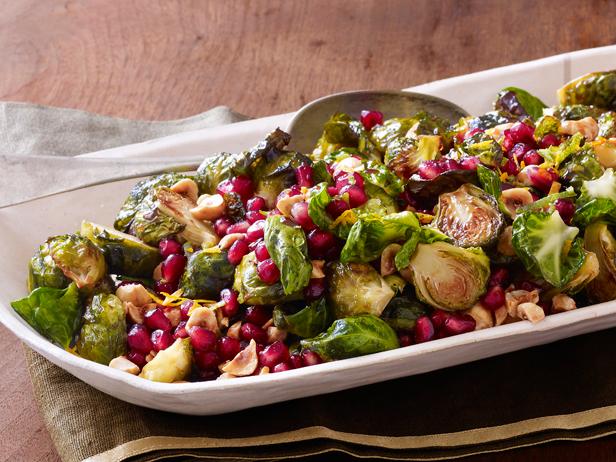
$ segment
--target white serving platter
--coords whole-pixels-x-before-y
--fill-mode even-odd
[[[49,236],[77,230],[82,218],[109,225],[136,179],[108,183],[50,196],[0,209],[0,281],[0,321],[25,343],[51,361],[97,389],[122,400],[151,408],[188,414],[206,415],[224,413],[277,402],[336,391],[405,376],[413,375],[554,341],[559,339],[616,326],[616,302],[609,302],[551,316],[534,325],[524,321],[367,356],[339,361],[281,373],[230,380],[182,384],[154,383],[77,357],[53,345],[28,326],[10,307],[10,301],[25,296],[26,265],[37,246]],[[555,102],[555,89],[572,78],[586,72],[616,68],[616,45],[571,53],[421,85],[411,89],[449,99],[474,114],[487,111],[496,92],[502,87],[516,85],[531,91],[549,104]],[[208,155],[220,151],[238,151],[248,148],[277,126],[285,127],[293,114],[286,114],[224,126],[180,134],[146,142],[83,155],[92,158],[141,158],[150,161],[174,156],[183,157]]]

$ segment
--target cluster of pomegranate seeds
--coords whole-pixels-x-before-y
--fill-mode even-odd
[[[240,335],[242,339],[246,341],[255,340],[255,342],[259,344],[263,344],[267,343],[268,336],[266,331],[259,326],[255,324],[249,322],[245,322],[240,329]]]
[[[481,303],[485,308],[490,310],[495,311],[505,304],[505,291],[502,286],[498,285],[494,285],[489,287],[485,294],[481,297]]]
[[[454,159],[446,158],[442,158],[438,160],[428,160],[423,162],[419,165],[417,173],[423,180],[431,180],[448,171],[459,170],[475,170],[480,163],[478,158],[474,157],[468,157],[458,161]]]
[[[164,259],[160,267],[162,278],[154,282],[154,289],[158,292],[172,293],[177,290],[178,284],[187,264],[187,259],[184,254],[184,250],[181,244],[172,238],[164,238],[159,243],[159,252]]]
[[[261,326],[268,322],[272,315],[272,311],[270,308],[260,305],[256,305],[254,306],[250,306],[246,308],[244,316],[244,321],[251,323]]]
[[[293,205],[291,209],[291,216],[296,223],[306,231],[310,231],[316,228],[316,226],[313,221],[309,215],[308,208],[309,206],[307,202],[298,202]]]
[[[224,360],[231,360],[241,351],[242,347],[240,341],[236,339],[226,336],[224,336],[218,339],[217,346],[217,351],[219,356]]]
[[[502,287],[506,287],[509,281],[509,270],[503,266],[499,268],[494,268],[491,273],[488,283],[488,288],[493,286],[498,285]]]
[[[153,345],[151,341],[150,334],[149,330],[144,325],[138,324],[134,324],[129,330],[127,335],[127,339],[128,345],[130,349],[139,353],[146,355],[153,349]]]
[[[366,130],[370,130],[377,125],[382,125],[384,121],[383,113],[375,110],[362,110],[360,116],[360,121]]]
[[[474,318],[467,314],[455,312],[448,312],[439,309],[435,309],[430,316],[422,316],[416,320],[416,324],[412,333],[405,333],[399,334],[399,339],[402,347],[412,343],[424,343],[435,339],[457,335],[473,331],[476,325]]]

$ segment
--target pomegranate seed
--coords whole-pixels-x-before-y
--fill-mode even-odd
[[[297,185],[301,187],[305,187],[309,188],[313,186],[314,182],[312,177],[313,173],[313,170],[311,166],[306,164],[301,164],[296,170],[296,175]]]
[[[515,144],[509,132],[509,130],[505,130],[504,133],[504,137],[502,143],[502,147],[504,151],[508,152],[512,149]]]
[[[445,159],[440,162],[440,164],[444,170],[445,171],[459,170],[461,168],[459,163],[456,160],[452,159]]]
[[[332,196],[332,197],[337,195],[338,193],[338,188],[337,188],[334,186],[329,186],[328,185],[327,190],[328,195]]]
[[[148,328],[153,330],[158,329],[165,331],[170,331],[172,328],[171,322],[169,320],[161,309],[157,307],[147,312],[144,317],[144,323]]]
[[[445,310],[435,309],[433,313],[431,314],[430,318],[434,327],[435,330],[440,330],[444,324],[445,320],[450,316],[450,314],[444,311]]]
[[[217,338],[215,333],[207,329],[197,326],[193,326],[189,331],[189,335],[191,339],[191,343],[195,350],[202,351],[210,351],[216,346]]]
[[[180,306],[181,320],[186,321],[188,320],[189,316],[189,312],[193,305],[193,301],[191,300],[185,300]]]
[[[288,360],[290,355],[287,347],[282,341],[277,341],[267,346],[259,355],[259,363],[264,366],[271,368],[273,368],[275,365]]]
[[[336,245],[336,241],[332,233],[318,229],[315,229],[308,234],[307,241],[309,253],[312,259],[316,259],[325,258],[329,253],[330,249]]]
[[[173,338],[175,339],[180,338],[187,338],[189,335],[186,329],[186,321],[181,321],[175,329],[173,334]]]
[[[341,199],[334,199],[326,206],[326,210],[331,217],[336,218],[341,215],[345,211],[350,209],[349,204],[345,201]]]
[[[183,255],[184,253],[182,245],[173,239],[171,238],[163,238],[159,243],[159,251],[162,257],[165,258],[169,257],[171,255],[176,254]]]
[[[290,357],[288,363],[289,361],[289,365],[294,369],[297,369],[303,367],[303,363],[301,354],[299,353],[293,353]]]
[[[158,329],[151,332],[151,341],[153,345],[153,350],[158,351],[164,350],[172,344],[174,340],[172,336],[168,331],[165,331]]]
[[[489,287],[486,293],[481,299],[481,303],[485,308],[490,310],[495,311],[505,304],[505,292],[503,288],[499,285],[494,285]]]
[[[425,180],[430,180],[435,178],[439,175],[444,172],[444,167],[437,162],[433,160],[423,161],[419,166],[418,173],[421,178]]]
[[[519,180],[531,185],[544,193],[548,193],[551,187],[553,182],[558,180],[559,176],[557,172],[551,168],[545,169],[535,165],[531,165],[524,168],[524,169],[521,173],[522,178],[518,178]]]
[[[429,341],[433,339],[435,332],[432,322],[428,316],[422,316],[417,319],[414,331],[416,343],[421,343]]]
[[[360,116],[360,120],[362,124],[366,130],[371,130],[374,126],[383,124],[384,116],[380,111],[372,110],[362,110]]]
[[[401,348],[402,347],[408,346],[412,344],[412,335],[408,333],[401,333],[397,335],[399,336],[398,337]]]
[[[510,175],[516,175],[520,172],[519,167],[513,159],[509,159],[501,168],[502,171]]]
[[[253,224],[261,220],[264,220],[264,215],[260,212],[254,211],[250,211],[245,214],[245,219],[249,224]]]
[[[141,353],[134,351],[130,351],[127,356],[127,359],[135,364],[140,368],[144,368],[143,367],[146,363],[145,356]]]
[[[575,206],[572,201],[565,199],[558,199],[554,204],[555,208],[559,213],[563,221],[567,224],[571,224],[575,211]]]
[[[313,221],[309,215],[308,210],[309,207],[307,202],[300,202],[294,204],[291,209],[291,215],[294,221],[305,230],[309,231],[316,228],[316,226]]]
[[[538,165],[543,163],[544,159],[534,150],[530,150],[525,154],[523,158],[523,162],[527,165]]]
[[[363,189],[357,185],[348,185],[340,190],[339,195],[348,194],[349,202],[349,206],[352,208],[358,207],[364,204],[368,199],[367,195]]]
[[[233,184],[231,180],[232,179],[227,179],[218,184],[216,191],[219,194],[223,195],[228,194],[234,192],[233,188]]]
[[[217,345],[217,351],[220,357],[224,360],[231,360],[240,352],[242,348],[239,340],[226,336],[219,339]]]
[[[280,272],[276,265],[271,258],[266,260],[262,261],[257,264],[257,273],[260,279],[265,283],[269,285],[274,284],[280,280]]]
[[[159,293],[164,293],[162,292],[169,294],[173,293],[177,288],[177,283],[173,283],[165,281],[155,281],[154,286],[155,291]]]
[[[476,323],[474,318],[467,314],[456,314],[447,318],[444,324],[444,331],[449,335],[456,335],[464,333],[473,331],[475,329]]]
[[[518,288],[522,290],[531,291],[535,290],[536,289],[540,289],[539,285],[531,281],[520,281],[522,282],[518,283]]]
[[[178,283],[186,267],[187,259],[184,255],[172,254],[167,257],[162,263],[161,268],[161,273],[165,281],[173,283]]]
[[[312,301],[320,298],[324,295],[326,288],[326,282],[325,278],[311,278],[308,285],[304,290],[304,296],[308,301]]]
[[[514,143],[526,143],[535,146],[534,133],[534,128],[524,123],[520,122],[516,122],[508,131],[511,138]]]
[[[305,350],[301,352],[302,361],[302,365],[305,367],[311,366],[322,363],[323,361],[321,357],[315,352],[310,350]]]
[[[466,157],[460,161],[460,168],[464,170],[476,170],[479,164],[480,164],[480,160],[476,157]]]
[[[220,299],[226,304],[221,308],[224,316],[229,318],[234,316],[238,313],[240,306],[238,299],[238,294],[233,290],[228,288],[224,288],[220,293]]]
[[[251,225],[246,221],[241,221],[230,225],[227,229],[227,234],[244,233],[246,233]]]
[[[264,229],[266,222],[263,218],[262,220],[257,221],[248,227],[246,234],[246,239],[250,242],[254,242],[264,237]]]
[[[253,187],[252,180],[248,176],[244,175],[240,175],[229,180],[226,180],[220,183],[217,188],[217,192],[222,195],[232,192],[237,193],[245,203],[249,199],[250,199],[253,193]]]
[[[257,245],[255,249],[255,254],[258,262],[263,261],[269,259],[270,257],[269,251],[267,249],[266,244],[262,241],[257,244]]]
[[[220,363],[220,359],[217,353],[212,351],[194,351],[194,357],[195,361],[198,367],[203,370],[215,370]]]
[[[261,305],[256,305],[254,306],[250,306],[246,308],[245,314],[244,318],[246,322],[252,323],[261,326],[268,322],[272,315],[272,311],[266,307]]]
[[[136,351],[140,353],[147,354],[153,349],[153,346],[150,337],[150,333],[148,329],[144,325],[138,324],[134,324],[130,329],[127,335],[127,342],[130,349]]]
[[[254,324],[250,323],[244,323],[240,329],[240,335],[243,340],[249,341],[253,339],[259,344],[265,344],[268,337],[266,331],[260,327]]]
[[[241,261],[244,256],[249,253],[249,249],[248,244],[244,239],[240,239],[242,240],[235,241],[231,246],[228,251],[227,258],[232,265],[237,266]]]
[[[510,159],[514,159],[518,161],[518,162],[522,161],[524,156],[527,152],[531,150],[530,146],[524,143],[516,143],[510,151],[508,156]]]
[[[344,187],[348,185],[352,185],[354,184],[362,188],[364,187],[364,181],[362,177],[359,173],[355,172],[352,174],[342,171],[341,171],[336,178],[335,188],[339,190]]]
[[[502,267],[493,270],[491,273],[488,284],[489,287],[497,285],[502,287],[506,286],[509,280],[509,269]]]
[[[553,134],[548,134],[543,137],[539,144],[541,148],[547,148],[551,146],[557,146],[561,144],[561,142],[557,135]]]
[[[259,196],[254,196],[254,197],[248,200],[247,203],[247,210],[257,212],[261,210],[264,210],[266,205],[265,199]]]
[[[284,372],[285,371],[291,370],[294,368],[287,362],[282,362],[284,363],[280,363],[274,366],[272,370],[272,373]]]
[[[216,233],[219,237],[224,237],[227,233],[228,228],[233,224],[231,220],[227,217],[222,217],[218,219],[217,219],[214,224],[214,229]]]
[[[481,132],[485,131],[479,128],[475,128],[468,131],[464,134],[464,139],[468,139],[478,133],[483,133]]]

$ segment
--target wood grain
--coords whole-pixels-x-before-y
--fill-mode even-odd
[[[121,117],[141,119],[172,119],[188,116],[222,103],[251,116],[268,115],[292,110],[317,97],[337,91],[367,88],[401,88],[437,79],[579,49],[616,43],[613,19],[616,15],[616,2],[605,0],[558,0],[538,2],[534,0],[438,1],[434,0],[290,1],[256,1],[92,0],[88,1],[6,0],[0,3],[0,98],[81,109]],[[20,345],[13,336],[0,327],[0,367],[0,461],[54,461],[58,459],[35,404]],[[616,436],[579,444],[565,442],[464,459],[470,461],[616,460]]]

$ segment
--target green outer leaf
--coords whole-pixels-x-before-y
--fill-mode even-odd
[[[285,313],[282,307],[279,306],[274,309],[273,316],[274,325],[277,327],[297,336],[304,338],[314,337],[325,329],[331,324],[332,316],[325,298],[314,301],[296,313],[290,314]]]
[[[64,289],[40,287],[32,291],[29,296],[10,303],[14,310],[31,326],[38,332],[56,344],[66,349],[69,347],[79,326],[81,314],[78,288],[74,282]]]
[[[314,338],[300,341],[303,349],[309,349],[316,352],[323,358],[327,360],[333,360],[349,358],[394,349],[399,347],[398,339],[393,329],[384,321],[374,315],[358,315],[336,320],[327,331]]]
[[[323,183],[327,183],[329,185],[333,184],[333,178],[327,169],[327,165],[325,161],[321,160],[315,161],[312,166],[313,180],[315,184]]]
[[[572,188],[569,188],[564,191],[558,193],[554,193],[544,197],[527,205],[518,208],[515,213],[519,214],[525,212],[536,212],[543,211],[547,208],[551,206],[559,199],[567,199],[577,196]]]
[[[500,93],[510,91],[515,94],[518,101],[525,111],[532,119],[536,120],[540,118],[546,105],[538,98],[534,96],[525,90],[513,86],[511,87],[507,87],[502,89]]]
[[[264,231],[264,241],[267,249],[272,259],[280,271],[282,284],[285,294],[292,294],[302,289],[308,285],[312,270],[312,265],[308,257],[307,243],[305,234],[301,227],[289,224],[281,215],[272,215],[267,218]]]
[[[397,271],[401,271],[409,266],[410,260],[416,249],[420,241],[420,233],[414,233],[402,246],[400,250],[396,254],[394,260]]]
[[[179,287],[183,290],[183,297],[196,298],[217,299],[221,290],[232,285],[234,278],[235,267],[229,263],[227,256],[228,252],[224,251],[215,253],[202,251],[198,251],[190,255],[184,272],[181,279]]]
[[[575,216],[576,222],[584,226],[599,220],[606,220],[612,223],[616,223],[616,177],[612,168],[607,168],[601,177],[591,180],[583,181],[579,197],[576,202],[577,208]]]
[[[558,135],[561,123],[559,119],[551,115],[546,115],[537,120],[535,129],[534,134],[534,138],[538,141],[542,140],[546,135],[551,134]]]
[[[393,298],[382,313],[381,318],[391,326],[394,330],[410,331],[415,327],[416,321],[419,317],[429,314],[425,306],[413,297],[403,296],[398,296]]]
[[[541,149],[537,151],[544,159],[544,162],[541,167],[552,167],[558,169],[561,163],[562,163],[570,157],[581,150],[584,143],[584,137],[581,133],[577,133],[558,146],[551,146],[545,149]]]
[[[384,165],[373,161],[369,161],[364,164],[365,168],[360,173],[364,180],[384,190],[388,195],[396,197],[402,193],[404,189],[404,185],[401,179]]]
[[[496,171],[493,170],[485,166],[480,164],[477,168],[477,172],[478,178],[482,188],[486,192],[494,197],[495,199],[499,199],[502,193],[501,188],[501,181]]]
[[[604,169],[598,160],[593,149],[584,149],[570,157],[560,168],[560,176],[565,182],[573,187],[576,191],[580,191],[584,181],[591,180],[598,178],[603,174]]]
[[[62,289],[68,287],[71,281],[54,262],[50,255],[49,242],[44,242],[39,248],[31,259],[28,266],[28,283],[27,281],[28,290],[31,291],[38,287],[48,287]]]
[[[320,228],[324,230],[328,230],[332,227],[333,221],[326,211],[326,208],[332,200],[327,191],[327,183],[324,182],[317,185],[309,191],[308,198],[309,202],[308,213],[313,222]]]

